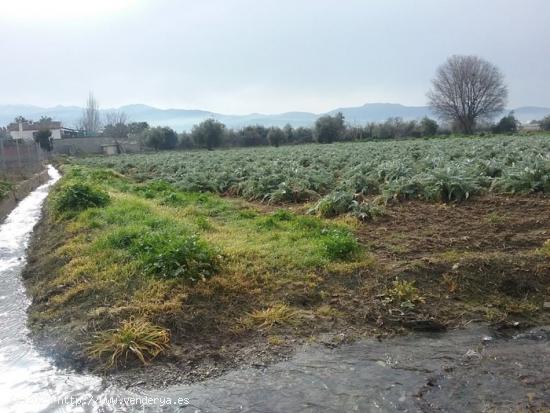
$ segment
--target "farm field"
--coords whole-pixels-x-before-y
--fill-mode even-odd
[[[194,152],[170,152],[141,155],[71,159],[61,166],[65,175],[48,200],[44,222],[37,228],[24,277],[32,301],[28,323],[42,345],[57,354],[60,361],[105,368],[132,367],[160,355],[145,371],[157,369],[163,373],[149,376],[143,369],[131,369],[132,379],[194,380],[218,374],[243,364],[263,364],[288,355],[300,342],[319,341],[331,346],[366,336],[385,336],[412,330],[439,331],[483,320],[504,328],[550,323],[550,313],[542,308],[550,293],[550,139],[542,137],[510,137],[379,142]],[[117,353],[122,341],[128,337],[147,337],[140,352]]]
[[[386,199],[420,199],[434,201],[459,201],[480,193],[513,193],[550,192],[550,140],[547,136],[535,137],[517,136],[507,137],[445,139],[352,143],[321,145],[292,146],[277,148],[239,149],[210,152],[167,152],[154,154],[122,156],[114,158],[90,158],[83,160],[83,164],[112,168],[137,180],[163,179],[184,191],[212,192],[242,197],[246,199],[273,203],[310,201],[335,192],[342,194],[381,195]]]

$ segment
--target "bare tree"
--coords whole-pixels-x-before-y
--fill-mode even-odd
[[[483,119],[489,119],[503,111],[506,105],[508,92],[503,80],[503,76],[496,66],[487,61],[476,56],[467,56],[453,55],[446,62],[437,69],[435,77],[432,81],[432,88],[427,94],[430,105],[435,113],[442,119],[454,122],[464,133],[469,134],[473,133],[477,121]]]
[[[125,112],[119,111],[113,111],[105,114],[105,121],[103,133],[104,135],[112,137],[116,139],[122,139],[127,137],[129,133],[128,118]]]
[[[89,96],[87,100],[86,107],[83,111],[83,113],[78,125],[79,129],[84,131],[88,136],[92,135],[97,135],[101,127],[101,123],[98,103],[92,93],[90,92]]]
[[[121,125],[126,125],[128,122],[128,117],[126,113],[121,111],[115,111],[107,113],[106,113],[104,117],[105,119],[105,125],[111,125],[115,126],[120,124]]]

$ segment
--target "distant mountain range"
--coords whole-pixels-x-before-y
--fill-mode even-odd
[[[290,112],[279,114],[263,114],[255,113],[247,115],[227,115],[208,111],[179,109],[161,109],[141,104],[134,104],[112,109],[101,109],[102,114],[114,111],[121,111],[126,113],[131,121],[145,121],[154,126],[169,126],[178,131],[190,130],[192,126],[208,118],[214,118],[233,128],[258,124],[266,126],[283,126],[288,123],[295,127],[312,125],[321,114],[305,112]],[[331,114],[342,112],[349,124],[362,124],[375,121],[383,121],[391,117],[400,117],[406,120],[419,119],[425,116],[433,116],[428,106],[405,106],[400,104],[384,103],[368,103],[362,106],[338,108],[326,113]],[[29,119],[37,120],[42,116],[48,116],[61,121],[68,127],[75,127],[82,113],[82,108],[75,106],[59,106],[47,108],[25,105],[0,105],[0,126],[9,124],[16,116],[23,116]],[[525,106],[513,109],[516,117],[523,122],[540,119],[550,114],[550,108]]]

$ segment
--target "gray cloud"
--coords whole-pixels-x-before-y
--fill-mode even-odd
[[[21,11],[16,7],[28,7],[38,0],[20,0],[0,14],[0,103],[27,103],[41,105],[82,104],[89,90],[94,91],[103,107],[137,102],[166,107],[197,108],[229,113],[272,112],[303,110],[319,112],[337,107],[380,101],[417,105],[425,104],[425,93],[436,67],[450,54],[477,54],[495,63],[505,74],[510,90],[510,106],[533,105],[550,105],[549,87],[550,59],[550,2],[543,0],[414,0],[205,0],[200,2],[188,0],[126,0],[123,7],[111,9],[104,0],[97,12],[84,11],[81,5],[95,3],[86,1],[50,0],[51,10]]]

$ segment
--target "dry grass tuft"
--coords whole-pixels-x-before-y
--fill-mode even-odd
[[[250,324],[260,329],[271,329],[275,326],[288,325],[292,325],[297,323],[299,315],[299,312],[284,304],[278,304],[263,310],[257,310],[248,315],[245,321],[246,324]]]
[[[116,368],[120,365],[126,366],[129,357],[136,359],[145,365],[150,361],[170,348],[170,335],[168,331],[147,321],[139,320],[123,321],[119,328],[105,331],[100,333],[95,337],[95,341],[88,349],[88,354],[90,358],[102,361],[104,369],[109,369]]]

